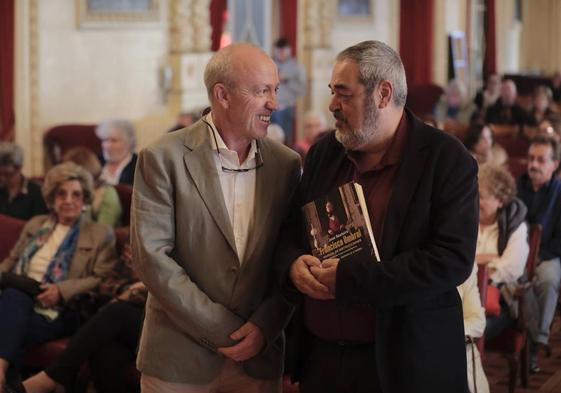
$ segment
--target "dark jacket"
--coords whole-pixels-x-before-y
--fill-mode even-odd
[[[133,153],[131,161],[125,166],[120,176],[119,180],[119,184],[125,184],[133,186],[134,181],[134,175],[136,167],[136,164],[138,156],[136,153]],[[98,158],[100,158],[102,165],[105,165],[105,161],[102,155]]]
[[[415,392],[467,392],[466,364],[462,306],[456,287],[468,278],[472,270],[475,253],[478,219],[477,164],[458,140],[423,123],[410,112],[406,111],[409,130],[403,160],[398,170],[385,221],[382,239],[377,240],[380,248],[382,262],[378,263],[352,256],[341,261],[337,273],[336,299],[348,303],[370,303],[376,310],[376,331],[375,338],[377,369],[383,391],[388,393]],[[314,145],[308,154],[298,195],[291,218],[286,222],[277,248],[277,264],[280,282],[286,296],[295,303],[302,300],[290,283],[287,273],[291,264],[300,254],[310,254],[310,249],[301,219],[300,206],[325,194],[332,188],[340,165],[346,158],[344,148],[336,141],[333,131]],[[294,377],[298,380],[302,365],[306,362],[307,338],[299,313],[294,320],[295,330],[293,344]]]
[[[497,215],[498,233],[499,231],[498,242],[498,254],[502,255],[508,243],[509,238],[512,234],[520,225],[526,219],[527,209],[523,202],[517,198],[514,198],[511,202],[499,210]]]
[[[524,202],[527,207],[528,211],[526,219],[529,224],[541,224],[543,229],[541,239],[539,255],[540,261],[561,257],[561,180],[554,174],[552,179],[539,190],[534,192],[528,175],[524,174],[519,178],[518,185],[518,197]]]

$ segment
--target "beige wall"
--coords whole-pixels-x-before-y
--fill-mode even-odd
[[[53,125],[64,123],[96,123],[106,118],[117,117],[129,119],[142,124],[143,118],[158,115],[167,116],[165,106],[161,101],[158,85],[158,67],[165,61],[168,51],[167,34],[166,1],[162,1],[162,23],[157,28],[113,28],[81,29],[77,27],[76,0],[54,0],[44,1],[22,0],[16,18],[16,23],[36,30],[36,41],[31,43],[20,33],[18,48],[25,47],[34,54],[27,65],[20,57],[19,62],[24,67],[16,67],[16,96],[18,110],[17,140],[24,145],[28,158],[33,161],[26,165],[27,172],[36,175],[41,173],[42,165],[42,150],[36,143],[42,136],[28,133],[40,134]],[[34,108],[30,108],[31,103],[17,98],[28,96],[30,91],[34,98]],[[143,135],[140,129],[139,143],[152,139],[150,135]],[[29,19],[35,12],[35,21],[28,25]],[[167,123],[161,126],[163,131],[168,127]],[[29,124],[34,124],[34,130],[30,130]]]
[[[391,0],[376,0],[372,2],[374,6],[373,13],[373,17],[369,20],[346,20],[335,17],[333,32],[333,46],[334,54],[347,47],[362,41],[375,39],[386,43],[395,49],[399,49],[399,1]]]

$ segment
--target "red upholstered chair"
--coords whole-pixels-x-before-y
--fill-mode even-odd
[[[84,146],[90,149],[97,155],[101,155],[101,142],[95,133],[96,125],[87,125],[70,124],[66,125],[61,125],[53,127],[46,132],[44,136],[44,144],[50,166],[60,163],[62,155],[71,148],[78,146]]]
[[[424,85],[411,86],[408,92],[406,106],[418,116],[423,118],[428,115],[432,114],[434,108],[440,97],[444,92],[443,88],[435,84],[428,84]]]
[[[132,196],[133,188],[126,184],[118,184],[114,186],[119,196],[122,208],[123,213],[122,218],[122,226],[130,226],[130,211]]]
[[[8,216],[0,214],[0,262],[1,262],[7,257],[17,241],[24,226],[26,222],[25,221]]]
[[[519,178],[522,174],[526,173],[527,169],[527,158],[512,157],[508,159],[507,164],[509,172],[510,172],[515,179]]]
[[[528,151],[530,145],[529,140],[524,137],[520,136],[502,135],[504,136],[495,136],[495,142],[504,148],[510,158],[526,158]]]
[[[485,350],[490,351],[499,352],[505,355],[508,361],[509,367],[509,393],[513,393],[516,387],[518,375],[518,371],[520,368],[521,383],[524,388],[528,387],[529,371],[529,346],[527,340],[527,331],[513,326],[506,329],[497,337],[492,340],[485,340]],[[542,228],[541,225],[531,225],[529,232],[529,253],[525,269],[528,281],[531,284],[537,262],[541,239]],[[521,286],[520,290],[531,290],[531,288]],[[524,301],[524,296],[518,296],[520,303]],[[520,304],[520,313],[521,315],[524,307]],[[523,314],[518,318],[524,318]]]

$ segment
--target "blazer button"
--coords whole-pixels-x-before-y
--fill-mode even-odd
[[[230,272],[235,273],[239,272],[238,271],[238,268],[234,266],[233,265],[230,269]]]

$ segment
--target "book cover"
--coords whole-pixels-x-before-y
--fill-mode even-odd
[[[306,231],[308,235],[313,255],[322,260],[330,258],[343,258],[359,252],[366,251],[376,261],[380,260],[376,243],[373,234],[363,190],[359,183],[349,182],[331,191],[326,195],[306,204],[302,207],[305,219]]]

